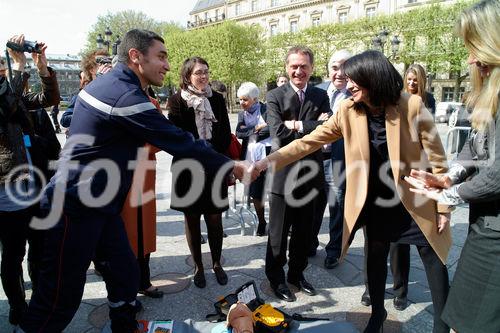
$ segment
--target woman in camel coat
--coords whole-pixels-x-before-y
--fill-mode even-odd
[[[344,65],[344,71],[348,79],[348,88],[353,96],[341,104],[339,111],[325,123],[319,126],[310,134],[287,145],[256,164],[257,170],[263,170],[270,164],[277,170],[319,149],[325,144],[344,138],[346,167],[346,186],[342,255],[344,257],[357,229],[366,225],[368,246],[368,279],[372,304],[372,315],[364,332],[379,332],[388,313],[384,309],[385,282],[387,274],[387,257],[390,242],[416,244],[425,267],[434,305],[434,332],[447,332],[447,326],[439,318],[448,293],[448,277],[445,264],[451,244],[451,234],[448,226],[449,218],[449,207],[439,206],[433,201],[412,193],[402,177],[409,174],[412,168],[431,170],[435,174],[443,174],[448,170],[445,154],[431,115],[424,106],[420,97],[401,92],[403,82],[401,77],[384,55],[376,51],[366,51],[347,60]]]

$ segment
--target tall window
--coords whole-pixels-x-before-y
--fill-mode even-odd
[[[366,10],[366,17],[369,18],[373,18],[376,14],[376,8],[374,7],[367,7]]]
[[[449,102],[453,101],[454,93],[454,88],[452,87],[443,87],[442,101],[445,102]]]
[[[241,11],[240,5],[238,2],[235,6],[235,16],[236,16],[240,15]]]
[[[278,25],[275,23],[270,25],[270,35],[273,36],[277,35],[278,31]]]
[[[298,31],[298,21],[294,20],[292,21],[290,21],[290,32],[294,33]]]
[[[215,20],[217,21],[219,18],[219,9],[216,9],[215,12]]]
[[[253,0],[251,3],[251,11],[253,12],[257,11],[257,0]]]
[[[339,22],[339,23],[343,24],[347,22],[348,17],[347,16],[347,12],[341,12],[338,14]]]
[[[204,20],[207,21],[208,19],[208,12],[205,12],[204,15]]]
[[[279,5],[279,0],[271,0],[271,7],[274,7]]]
[[[319,26],[321,22],[321,20],[319,16],[315,16],[317,17],[313,17],[312,20],[312,26]]]

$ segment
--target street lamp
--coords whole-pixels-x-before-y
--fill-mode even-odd
[[[389,35],[389,31],[384,27],[382,31],[379,32],[376,36],[372,38],[372,45],[374,49],[379,51],[383,53],[385,53],[385,48],[384,48]],[[399,46],[401,42],[397,35],[396,35],[390,40],[391,46],[391,58],[395,58],[399,50]]]
[[[103,49],[105,45],[108,53],[109,53],[109,49],[111,44],[111,37],[113,33],[108,26],[104,32],[105,37],[103,38],[101,33],[99,33],[96,39],[96,42],[99,49]],[[121,42],[118,35],[117,35],[115,41],[112,46],[112,54],[115,55],[117,54],[117,50],[118,46]]]

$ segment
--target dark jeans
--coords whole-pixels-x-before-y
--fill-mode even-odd
[[[33,207],[28,208],[15,211],[0,211],[0,241],[2,249],[1,262],[1,279],[3,288],[9,302],[11,309],[19,310],[26,307],[22,265],[26,249],[26,242],[28,237],[29,223],[33,215]]]
[[[324,190],[320,192],[315,201],[313,220],[313,229],[311,251],[316,249],[319,244],[318,236],[323,219],[325,209],[327,204],[329,209],[329,241],[325,248],[328,257],[339,258],[341,254],[342,248],[343,217],[344,207],[344,200],[345,190],[342,186],[338,186],[339,181],[333,178],[333,164],[338,162],[328,158],[323,161],[325,180],[325,185]]]
[[[79,211],[75,211],[68,215],[64,215],[52,229],[47,230],[44,245],[44,255],[38,283],[39,287],[34,292],[27,312],[20,326],[26,333],[37,332],[61,332],[69,323],[79,307],[83,293],[87,269],[97,250],[109,266],[103,273],[108,295],[108,300],[113,303],[125,302],[130,303],[134,301],[138,290],[138,272],[137,261],[129,245],[121,217],[113,215],[106,215],[90,208],[86,208]]]

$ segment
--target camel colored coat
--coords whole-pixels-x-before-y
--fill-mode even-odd
[[[437,231],[437,210],[442,213],[451,211],[447,206],[437,206],[434,201],[409,191],[409,186],[402,178],[410,173],[411,169],[431,170],[435,175],[447,172],[447,163],[444,150],[432,117],[428,110],[424,107],[420,97],[402,93],[398,104],[386,108],[386,127],[387,141],[390,163],[396,185],[397,191],[402,203],[420,228],[424,235],[443,263],[446,263],[449,250],[452,242],[450,228],[446,228],[440,235]],[[357,222],[367,197],[370,155],[367,115],[362,111],[356,111],[352,99],[343,101],[338,112],[308,135],[296,140],[267,157],[273,166],[277,170],[321,148],[322,145],[344,138],[346,169],[346,187],[344,213],[344,223],[342,243],[342,258],[346,254],[355,232],[360,226]]]
[[[122,209],[121,216],[123,220],[130,245],[136,257],[138,257],[138,238],[139,234],[138,229],[139,205],[142,211],[141,217],[142,221],[143,256],[156,251],[156,195],[155,191],[156,171],[156,158],[155,154],[161,150],[151,145],[146,144],[137,159],[138,163],[135,169],[132,184]],[[157,108],[161,112],[160,106],[156,100],[150,97],[151,101]]]

